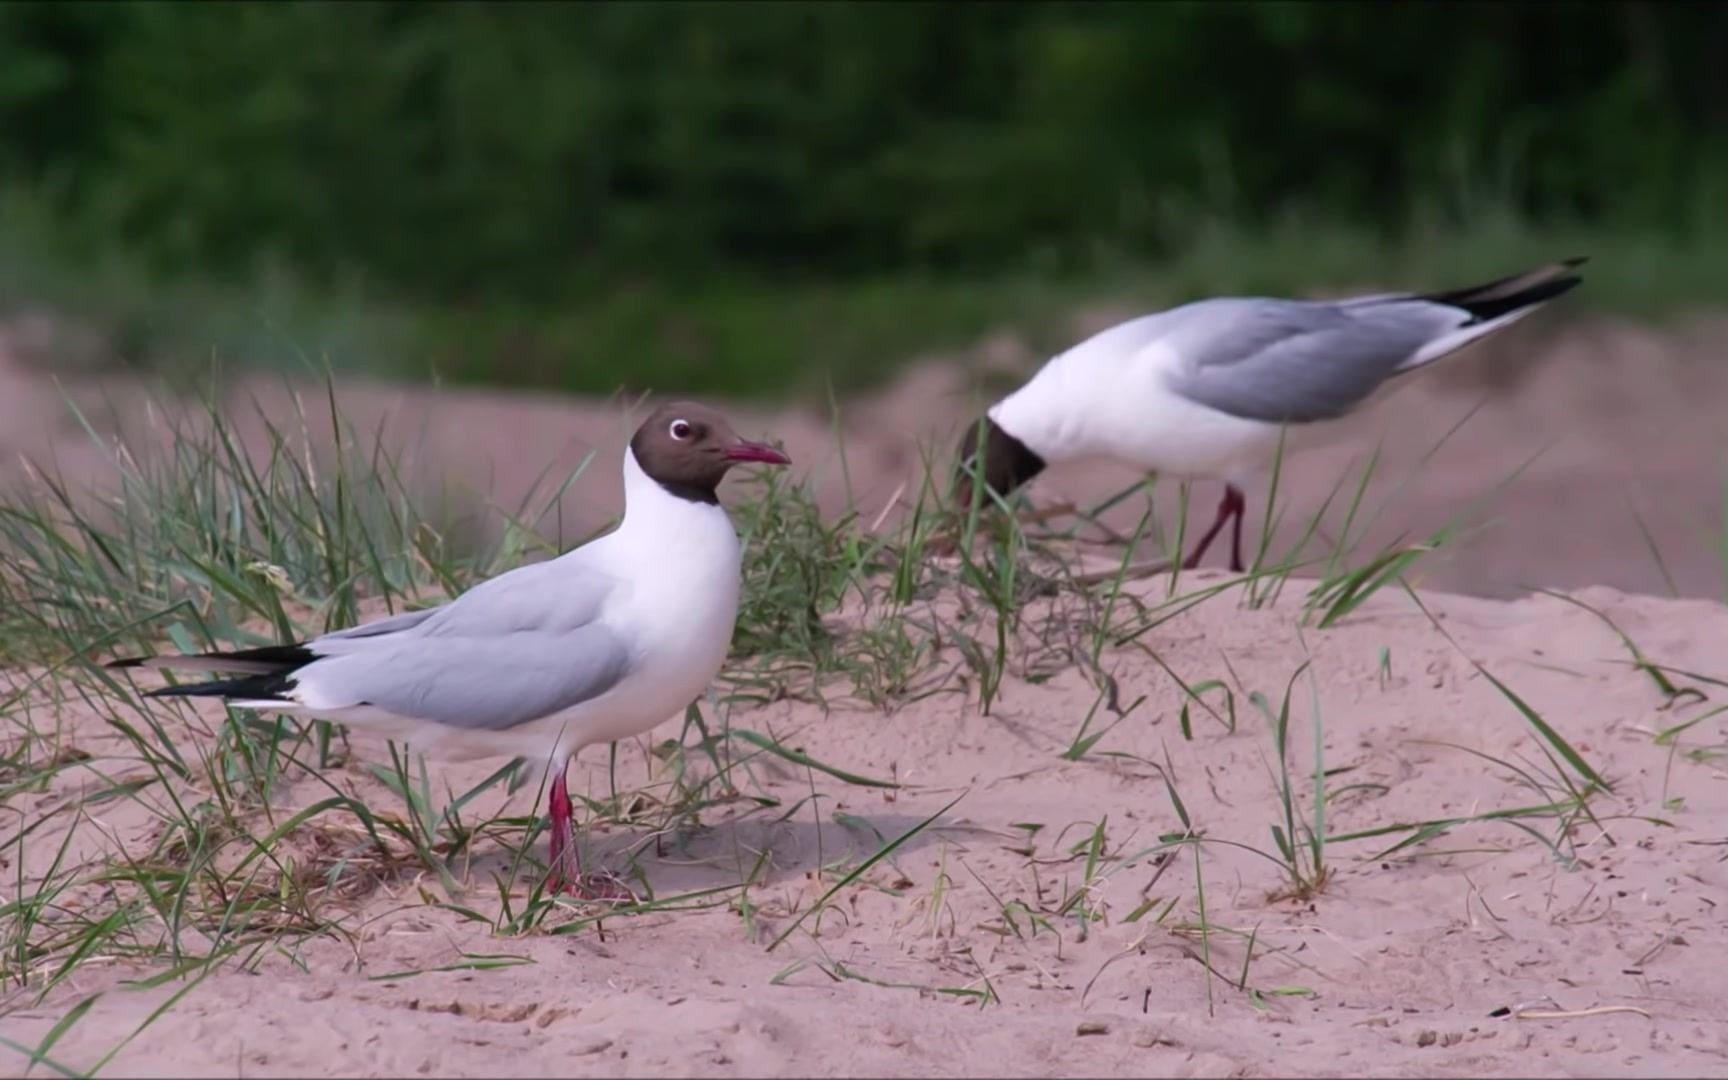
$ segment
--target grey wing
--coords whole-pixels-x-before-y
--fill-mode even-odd
[[[384,647],[321,659],[294,674],[296,697],[315,708],[332,710],[370,705],[396,715],[462,728],[504,730],[595,699],[616,686],[628,669],[629,651],[625,643],[601,623],[565,631],[515,633],[496,638],[408,638]]]
[[[1200,302],[1167,314],[1159,338],[1181,358],[1170,385],[1180,395],[1236,417],[1275,423],[1302,423],[1339,417],[1368,397],[1427,342],[1456,328],[1468,314],[1424,301],[1377,297],[1374,304],[1341,304],[1263,299],[1225,299]]]
[[[437,617],[428,621],[421,632],[429,636],[463,636],[525,632],[557,632],[573,630],[596,619],[610,594],[618,580],[581,562],[575,553],[545,562],[524,566],[489,580],[468,591],[439,610]]]
[[[369,651],[403,638],[482,637],[525,632],[567,632],[588,624],[597,617],[616,580],[566,557],[524,566],[483,582],[449,602],[433,608],[394,616],[323,636],[308,643],[314,654],[329,656]]]

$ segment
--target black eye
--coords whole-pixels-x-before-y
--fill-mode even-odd
[[[692,424],[682,419],[675,419],[669,426],[669,434],[676,441],[686,441],[691,438],[693,431]]]

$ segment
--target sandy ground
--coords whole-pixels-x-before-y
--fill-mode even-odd
[[[1728,392],[1719,320],[1660,335],[1613,324],[1525,331],[1444,364],[1304,458],[1287,491],[1293,517],[1320,503],[1354,453],[1384,435],[1387,507],[1369,542],[1432,528],[1547,445],[1482,528],[1425,571],[1423,597],[1452,642],[1403,594],[1386,589],[1336,629],[1297,631],[1298,581],[1275,607],[1253,611],[1228,592],[1158,627],[1140,641],[1191,686],[1215,678],[1236,688],[1235,732],[1192,706],[1193,739],[1181,734],[1182,690],[1142,648],[1105,653],[1124,703],[1145,699],[1078,761],[1060,757],[1098,695],[1077,670],[1010,679],[988,716],[973,693],[942,693],[888,712],[840,703],[730,707],[729,724],[768,732],[833,766],[902,783],[897,792],[855,787],[799,768],[758,767],[756,792],[779,801],[774,810],[736,802],[705,812],[702,828],[639,857],[657,896],[730,886],[769,852],[746,904],[605,920],[603,931],[502,937],[441,907],[435,880],[395,874],[339,904],[350,939],[321,938],[211,973],[120,1050],[105,1075],[1421,1075],[1654,1076],[1728,1073],[1728,951],[1718,930],[1728,886],[1728,731],[1719,686],[1667,703],[1600,619],[1526,585],[1569,589],[1616,620],[1657,663],[1728,680],[1719,547]],[[599,452],[571,494],[567,528],[599,522],[617,506],[616,443],[629,425],[612,405],[480,392],[442,393],[353,383],[343,405],[362,430],[398,439],[416,463],[509,506],[547,465]],[[1279,809],[1268,726],[1248,693],[1279,701],[1305,658],[1313,664],[1291,692],[1292,774],[1310,776],[1316,722],[1329,775],[1328,834],[1483,813],[1555,799],[1560,783],[1527,723],[1471,661],[1499,676],[1614,784],[1585,818],[1473,823],[1391,855],[1398,834],[1331,844],[1326,885],[1308,901],[1290,898],[1279,866],[1226,840],[1270,852]],[[1035,359],[1002,340],[919,367],[890,389],[848,405],[841,419],[854,498],[869,514],[913,473],[921,438],[946,449],[973,407],[969,369],[1026,370]],[[144,849],[157,826],[144,800],[80,805],[79,794],[140,769],[134,754],[80,704],[40,714],[92,760],[10,807],[44,824],[3,879],[40,874],[71,827],[78,859]],[[77,1000],[108,990],[52,1050],[57,1062],[88,1068],[187,984],[123,988],[151,970],[109,960],[87,964],[40,1006],[9,999],[0,1032],[34,1046]],[[20,451],[100,484],[101,453],[67,417],[46,373],[0,366],[0,469],[18,476]],[[841,466],[820,413],[737,408],[743,429],[780,436],[832,509],[844,504]],[[69,379],[63,386],[105,432],[147,439],[153,428],[142,396],[122,382]],[[766,948],[859,859],[958,799],[950,809],[771,950]],[[1107,468],[1055,472],[1038,486],[1043,502],[1115,490],[1127,477]],[[1161,762],[1210,844],[1144,855],[1179,826]],[[495,912],[502,854],[482,852],[461,903]],[[1666,589],[1627,503],[1640,511],[1689,600],[1635,596]],[[235,414],[248,396],[281,410],[286,390],[251,379],[229,389]],[[575,790],[606,790],[605,754],[591,750],[572,773]],[[637,784],[659,767],[638,742],[621,748],[620,775]],[[460,963],[466,953],[522,959],[515,967],[393,975]],[[613,865],[645,838],[616,830],[592,838]],[[440,779],[459,791],[499,763],[441,767]],[[338,772],[336,784],[385,802],[356,761]],[[283,792],[282,806],[307,805],[329,791],[303,778]],[[1460,436],[1411,473],[1440,435],[1486,398]],[[1515,764],[1550,786],[1542,793],[1470,750]],[[1105,846],[1090,880],[1083,842],[1101,826]],[[1098,920],[1057,913],[1076,891]],[[1201,890],[1214,977],[1201,964]],[[1671,745],[1654,733],[1702,717]],[[357,738],[361,760],[382,760],[382,747]],[[1160,597],[1162,578],[1133,588]],[[8,1074],[24,1060],[0,1048]]]
[[[1724,717],[1710,716],[1669,748],[1651,735],[1714,706],[1690,700],[1669,708],[1597,618],[1550,596],[1507,602],[1435,596],[1429,600],[1455,647],[1404,596],[1383,592],[1343,626],[1297,638],[1294,589],[1274,610],[1249,610],[1223,595],[1158,628],[1147,642],[1189,684],[1231,676],[1276,704],[1305,655],[1314,665],[1292,696],[1292,771],[1307,773],[1317,710],[1332,796],[1327,831],[1336,834],[1546,801],[1470,749],[1554,777],[1521,716],[1469,663],[1480,660],[1546,718],[1615,785],[1567,832],[1549,815],[1526,822],[1577,859],[1564,866],[1535,838],[1505,823],[1478,823],[1388,857],[1392,836],[1333,844],[1327,885],[1309,902],[1278,897],[1286,881],[1266,857],[1219,845],[1179,850],[1163,865],[1139,853],[1179,826],[1156,763],[1161,761],[1204,835],[1269,851],[1278,810],[1268,726],[1241,694],[1236,732],[1198,714],[1192,741],[1179,733],[1180,690],[1137,651],[1107,655],[1126,701],[1147,699],[1079,761],[1059,757],[1097,695],[1073,669],[1039,685],[1012,678],[989,716],[955,693],[890,712],[786,704],[731,712],[732,725],[772,731],[820,760],[907,785],[893,793],[850,786],[800,769],[762,769],[760,789],[779,809],[710,811],[704,828],[642,862],[658,896],[735,883],[764,850],[772,863],[749,893],[753,926],[733,907],[607,920],[603,932],[502,938],[420,900],[429,879],[392,878],[352,903],[353,942],[321,940],[259,960],[256,974],[221,968],[137,1036],[106,1070],[113,1075],[1180,1075],[1609,1076],[1718,1075],[1728,1069],[1728,1031],[1719,1020],[1728,959],[1718,928],[1728,885]],[[1712,602],[1638,599],[1598,587],[1580,595],[1620,623],[1657,662],[1721,675],[1728,613]],[[84,1067],[142,1022],[179,986],[107,993],[54,1050],[59,1062]],[[952,808],[771,952],[765,946],[878,842],[859,821],[893,838],[958,798]],[[123,964],[90,965],[46,1003],[5,1018],[8,1037],[33,1045],[73,1001],[137,972]],[[101,847],[140,849],[153,823],[137,802],[91,808]],[[391,977],[391,973],[460,963],[464,953],[527,958],[520,967]],[[67,716],[80,749],[126,755],[96,727]],[[1211,925],[1212,985],[1198,959],[1199,884]],[[483,855],[465,904],[496,908]],[[1102,821],[1105,856],[1088,884],[1083,844]],[[70,813],[32,840],[33,860],[51,857]],[[1056,910],[1076,890],[1102,918],[1087,925]],[[604,791],[604,755],[589,754],[575,781]],[[457,791],[492,767],[485,763],[448,770]],[[64,798],[94,776],[78,771],[40,799]],[[1582,1015],[1551,1019],[1494,1016],[1518,1007]],[[595,836],[614,864],[631,835]],[[620,774],[641,776],[645,758],[627,746]],[[772,821],[814,790],[822,799],[777,825]],[[310,802],[326,790],[303,781],[286,802]],[[989,1004],[937,992],[991,988]],[[1018,903],[1020,938],[1005,926],[1001,906]]]

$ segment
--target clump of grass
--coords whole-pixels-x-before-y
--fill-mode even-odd
[[[733,656],[746,657],[770,654],[782,661],[805,665],[814,672],[829,672],[836,662],[833,631],[824,624],[824,616],[839,607],[861,570],[877,553],[855,530],[856,512],[847,512],[835,521],[823,521],[807,482],[791,480],[779,471],[763,470],[751,479],[752,495],[734,514],[740,537],[750,554],[744,566],[739,624],[733,643]]]
[[[1330,874],[1325,858],[1325,774],[1322,729],[1317,683],[1313,674],[1311,661],[1305,661],[1292,675],[1275,716],[1263,695],[1256,691],[1248,699],[1265,715],[1271,729],[1276,760],[1275,782],[1282,819],[1270,828],[1287,881],[1286,886],[1273,897],[1307,901],[1324,889]],[[1289,771],[1291,694],[1302,674],[1307,673],[1311,699],[1313,772],[1310,798],[1312,819],[1304,820],[1299,816],[1300,796],[1296,793]]]
[[[52,686],[95,715],[122,750],[81,764],[86,769],[119,767],[119,774],[72,806],[66,837],[86,828],[81,809],[109,798],[140,802],[157,822],[150,850],[114,852],[105,866],[73,866],[56,859],[41,880],[21,884],[15,904],[30,916],[12,951],[17,981],[44,995],[87,957],[161,955],[174,960],[251,952],[299,936],[336,932],[343,904],[419,856],[436,868],[422,814],[394,819],[338,791],[279,820],[276,803],[292,780],[321,782],[343,755],[333,728],[229,710],[212,731],[186,705],[147,702],[92,661],[150,646],[163,636],[183,651],[296,639],[355,622],[366,610],[443,599],[494,568],[503,546],[458,556],[443,530],[419,510],[425,499],[379,442],[369,444],[344,423],[330,383],[320,401],[295,397],[293,414],[273,417],[255,400],[238,416],[219,407],[212,392],[188,408],[178,400],[152,399],[138,442],[111,444],[97,434],[95,418],[71,410],[105,458],[94,496],[40,466],[0,508],[0,664],[47,665],[21,692]],[[4,710],[13,719],[21,702],[16,694]]]
[[[43,468],[0,509],[0,600],[8,619],[1,660],[14,664],[50,661],[98,649],[137,648],[164,633],[201,645],[221,641],[254,644],[350,625],[367,601],[390,607],[459,591],[464,584],[497,568],[485,552],[465,558],[450,550],[442,529],[419,512],[422,501],[382,443],[369,445],[341,420],[331,384],[320,427],[299,397],[295,416],[275,419],[253,400],[254,438],[207,396],[190,411],[175,401],[154,400],[142,440],[163,449],[145,453],[101,439],[88,418],[69,405],[107,461],[96,501]]]

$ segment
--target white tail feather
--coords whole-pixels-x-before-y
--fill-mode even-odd
[[[266,712],[295,714],[299,712],[301,708],[299,704],[291,701],[275,700],[228,699],[227,704],[239,708],[247,708]]]

